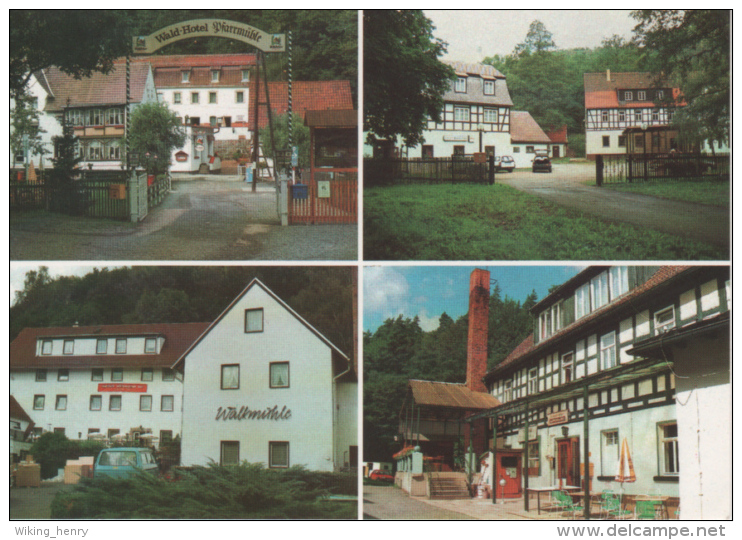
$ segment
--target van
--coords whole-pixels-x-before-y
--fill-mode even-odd
[[[94,468],[94,478],[105,476],[122,478],[135,474],[136,468],[147,472],[156,473],[160,470],[151,448],[130,447],[104,448],[97,456]]]

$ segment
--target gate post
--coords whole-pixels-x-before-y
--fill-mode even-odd
[[[288,181],[285,177],[280,180],[280,188],[278,194],[279,214],[282,227],[283,226],[288,226]]]
[[[603,183],[603,155],[598,154],[596,157],[596,183],[598,187],[601,187]]]
[[[494,164],[495,156],[492,154],[488,154],[488,177],[489,185],[493,185],[495,182],[495,162]]]
[[[129,207],[130,221],[133,223],[137,223],[139,214],[138,208],[139,200],[139,184],[137,178],[136,170],[132,168],[133,169],[129,169],[129,177],[127,181],[129,189]]]

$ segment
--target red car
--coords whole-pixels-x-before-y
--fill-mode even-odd
[[[372,480],[390,481],[394,481],[394,476],[388,472],[376,469],[369,474],[369,478]]]

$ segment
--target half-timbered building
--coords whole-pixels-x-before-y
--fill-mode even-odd
[[[683,105],[679,89],[666,82],[662,82],[656,74],[644,72],[613,73],[609,69],[604,73],[584,73],[586,149],[587,158],[592,158],[600,154],[653,153],[663,153],[678,148],[678,131],[669,128],[676,108]]]
[[[572,486],[593,492],[608,490],[624,493],[623,503],[631,509],[634,495],[653,494],[664,497],[671,515],[682,501],[684,517],[728,517],[729,505],[714,492],[732,493],[727,475],[712,463],[732,461],[724,438],[731,432],[713,416],[727,419],[732,406],[729,385],[729,317],[731,298],[729,267],[723,266],[678,266],[666,267],[594,266],[559,286],[531,309],[535,320],[534,332],[483,378],[490,392],[502,403],[486,412],[473,415],[470,420],[489,418],[498,463],[492,482],[517,479],[512,496],[521,496],[530,490]],[[616,480],[620,451],[625,440],[634,463],[635,481],[623,484]],[[704,486],[698,486],[698,470],[704,470]],[[508,456],[508,465],[504,467],[499,456]],[[688,401],[695,391],[697,403]]]

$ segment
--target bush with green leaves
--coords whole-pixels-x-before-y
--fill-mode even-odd
[[[58,470],[65,467],[67,460],[76,460],[82,456],[90,456],[95,457],[105,445],[101,441],[83,440],[69,440],[64,434],[56,432],[45,432],[33,444],[29,453],[34,457],[34,461],[40,464],[42,479],[57,477]]]
[[[354,519],[357,515],[357,505],[352,502],[340,502],[327,499],[329,495],[342,493],[342,487],[354,484],[355,475],[348,474],[315,472],[296,466],[286,470],[266,469],[263,465],[244,462],[237,466],[218,466],[214,464],[175,469],[165,478],[142,472],[128,478],[108,478],[84,479],[72,489],[58,493],[52,504],[51,511],[53,519],[224,519],[247,518],[276,519]],[[358,491],[345,488],[353,494]]]

